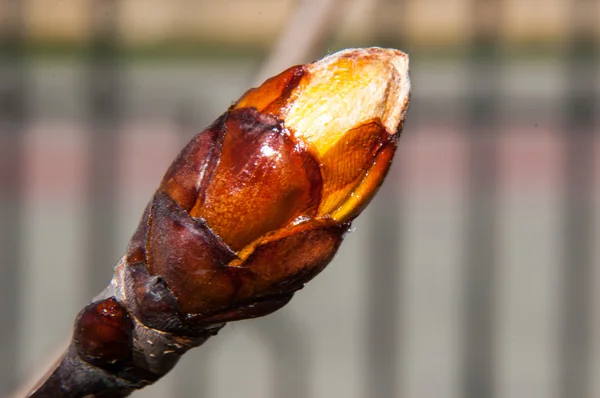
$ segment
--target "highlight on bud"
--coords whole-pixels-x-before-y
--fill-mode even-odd
[[[172,294],[177,316],[207,324],[265,315],[281,307],[332,259],[353,219],[363,210],[380,186],[390,166],[406,114],[410,93],[407,55],[397,50],[370,48],[343,50],[311,64],[292,67],[246,93],[206,130],[193,138],[170,167],[150,204],[130,245],[126,259],[130,266],[137,264],[151,276],[160,276],[164,284],[160,294]],[[138,302],[143,302],[153,295],[146,289],[137,289]],[[157,317],[148,313],[136,315],[147,320]]]
[[[301,142],[320,164],[323,181],[322,196],[318,216],[330,216],[339,221],[353,219],[370,200],[385,176],[407,111],[410,94],[410,80],[408,74],[408,58],[406,54],[394,49],[368,48],[364,49],[350,49],[338,52],[312,64],[291,68],[255,89],[251,90],[236,104],[235,108],[252,107],[281,119],[295,139]]]

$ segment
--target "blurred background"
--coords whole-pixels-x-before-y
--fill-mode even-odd
[[[600,1],[582,0],[218,0],[0,0],[0,396],[6,396],[46,367],[67,341],[75,314],[105,286],[163,172],[182,146],[252,85],[291,64],[307,62],[342,48],[374,45],[396,47],[410,53],[413,88],[412,104],[393,168],[374,203],[358,220],[333,263],[279,312],[265,318],[231,324],[203,346],[188,353],[169,376],[134,397],[409,398],[591,398],[600,396],[600,254],[599,243],[600,175]]]

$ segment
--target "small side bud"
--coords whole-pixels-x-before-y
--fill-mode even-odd
[[[100,301],[92,303],[84,308],[79,315],[75,325],[74,337],[78,351],[81,357],[99,367],[110,367],[120,362],[131,359],[132,353],[132,336],[133,324],[127,311],[113,296]]]

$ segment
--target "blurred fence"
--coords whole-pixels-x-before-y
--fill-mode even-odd
[[[452,20],[462,21],[459,46],[426,48],[426,37],[445,36],[430,21],[443,21],[449,7],[444,1],[382,1],[347,1],[349,8],[369,4],[371,22],[368,42],[347,36],[342,45],[392,45],[410,52],[414,96],[392,173],[371,207],[358,219],[335,261],[282,311],[263,319],[231,324],[216,338],[190,353],[166,379],[135,395],[142,397],[339,397],[590,398],[600,396],[600,267],[599,235],[600,107],[600,2],[587,0],[527,2],[481,0],[453,1]],[[126,29],[119,12],[134,10],[133,1],[97,0],[76,3],[85,16],[85,49],[74,56],[39,56],[31,47],[32,1],[0,0],[0,396],[37,371],[68,334],[77,311],[106,285],[147,201],[171,159],[193,134],[207,125],[249,86],[261,55],[216,56],[200,51],[192,57],[133,57],[122,49]],[[513,27],[521,27],[523,42],[539,33],[547,41],[523,46]],[[272,9],[274,2],[256,1],[256,18]],[[188,2],[194,10],[216,12],[204,1]],[[419,35],[420,16],[432,29]],[[277,5],[281,22],[292,9]],[[341,44],[329,43],[323,54]],[[525,14],[513,11],[522,2]]]

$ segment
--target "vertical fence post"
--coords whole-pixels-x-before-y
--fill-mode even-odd
[[[370,228],[366,263],[368,264],[367,316],[365,326],[367,330],[367,360],[365,364],[365,370],[367,378],[367,397],[393,398],[398,396],[398,387],[397,382],[399,374],[398,347],[398,340],[401,333],[399,308],[400,290],[398,282],[402,272],[402,265],[399,255],[401,248],[398,244],[401,240],[400,221],[402,217],[400,199],[397,193],[398,187],[397,181],[387,181],[387,185],[382,188],[377,200],[386,203],[374,207],[370,213]]]
[[[599,63],[598,54],[597,25],[600,21],[597,16],[600,9],[594,0],[576,0],[572,2],[570,23],[571,33],[567,46],[567,89],[565,113],[565,126],[566,159],[563,225],[563,274],[564,291],[561,318],[561,346],[559,372],[559,396],[573,398],[588,398],[590,386],[590,317],[592,298],[592,215],[594,205],[592,201],[595,178],[593,174],[594,158],[594,132],[597,127],[595,111],[598,105],[597,83]]]
[[[401,332],[400,326],[402,317],[400,311],[401,289],[399,285],[403,272],[403,264],[399,254],[403,252],[401,228],[404,210],[404,204],[400,194],[401,174],[397,168],[391,168],[390,177],[383,186],[376,199],[381,205],[372,206],[367,212],[369,216],[369,238],[365,262],[368,266],[367,292],[366,337],[366,359],[365,363],[366,385],[365,397],[394,398],[400,395],[398,382],[400,373],[399,355],[401,348],[399,344]],[[401,48],[402,38],[396,20],[384,19],[385,26],[380,26],[377,45]],[[406,1],[386,0],[377,0],[377,16],[383,18],[388,15],[400,15]]]
[[[23,134],[27,116],[26,79],[23,38],[23,6],[20,0],[2,0],[0,4],[3,8],[0,12],[0,257],[0,317],[3,325],[0,329],[0,396],[14,387],[17,376],[16,372],[18,332],[17,328],[20,309],[16,301],[19,296],[19,271],[22,260],[20,253],[22,236],[21,215],[23,156]]]
[[[90,169],[88,185],[89,199],[89,222],[87,266],[88,284],[91,295],[100,292],[107,284],[112,273],[112,267],[118,259],[114,238],[116,227],[116,178],[118,169],[117,160],[117,136],[121,111],[119,50],[118,45],[118,0],[94,0],[90,3],[91,41],[89,51],[88,99],[91,134],[88,159]]]
[[[494,396],[493,346],[496,250],[495,245],[495,232],[497,212],[496,203],[497,190],[496,186],[497,162],[496,137],[498,129],[498,101],[499,91],[498,73],[499,31],[500,1],[490,0],[472,0],[473,38],[468,55],[470,66],[470,95],[466,102],[470,146],[469,153],[469,187],[466,213],[466,244],[464,284],[463,383],[461,396],[467,398],[490,398]]]

